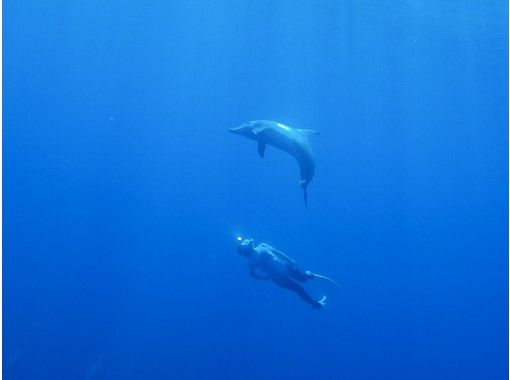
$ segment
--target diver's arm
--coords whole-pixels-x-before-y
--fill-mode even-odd
[[[287,261],[291,264],[295,264],[296,262],[291,258],[286,255],[282,252],[276,249],[271,247],[271,251],[278,256],[283,259]]]

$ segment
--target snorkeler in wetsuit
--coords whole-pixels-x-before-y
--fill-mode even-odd
[[[300,283],[304,283],[316,277],[327,278],[323,276],[315,274],[309,271],[301,271],[294,260],[264,242],[254,247],[254,239],[244,239],[237,237],[238,242],[237,249],[239,254],[249,259],[249,272],[252,277],[258,279],[271,280],[279,286],[294,292],[306,302],[316,308],[321,308],[325,306],[326,297],[324,296],[318,301],[313,299],[307,292]],[[328,280],[334,283],[331,279]]]

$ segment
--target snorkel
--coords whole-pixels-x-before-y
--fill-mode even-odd
[[[237,236],[236,241],[237,239],[237,250],[240,255],[248,257],[252,254],[254,244],[254,240],[252,239],[244,239],[240,236]]]

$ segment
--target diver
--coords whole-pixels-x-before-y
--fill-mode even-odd
[[[254,246],[254,239],[244,239],[238,236],[237,241],[237,250],[240,255],[249,258],[248,266],[250,275],[256,279],[267,280],[271,280],[279,286],[294,292],[304,301],[316,308],[323,308],[326,303],[326,295],[317,301],[312,298],[300,283],[304,283],[315,278],[319,278],[327,280],[336,286],[338,286],[334,281],[324,276],[313,273],[310,271],[301,271],[297,266],[295,261],[280,251],[265,243]]]

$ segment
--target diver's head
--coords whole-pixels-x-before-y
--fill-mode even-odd
[[[237,250],[239,254],[243,256],[248,257],[253,253],[254,247],[254,240],[252,239],[244,239],[238,236],[237,241]]]

